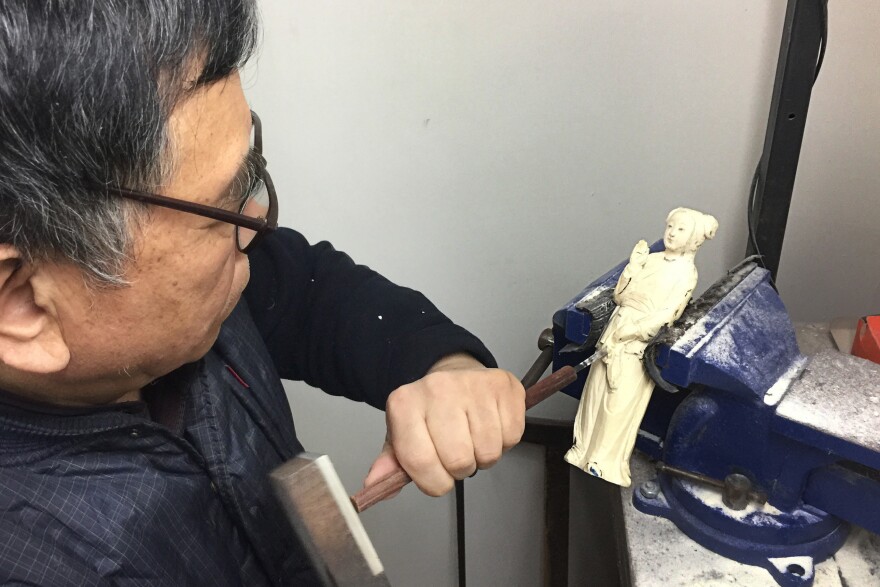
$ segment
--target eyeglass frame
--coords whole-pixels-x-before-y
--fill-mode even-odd
[[[251,110],[254,138],[252,152],[256,154],[259,164],[257,171],[266,188],[269,199],[269,205],[266,218],[257,218],[215,207],[152,193],[129,189],[112,185],[102,185],[101,189],[123,198],[192,214],[228,223],[240,228],[245,228],[256,232],[250,242],[242,249],[239,244],[238,232],[236,230],[236,245],[242,253],[247,253],[267,235],[277,229],[278,203],[274,185],[266,168],[266,161],[262,154],[262,124],[257,114]],[[251,199],[250,191],[242,203],[242,210]]]

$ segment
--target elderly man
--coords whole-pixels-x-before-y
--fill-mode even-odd
[[[451,322],[417,292],[398,287],[324,243],[310,246],[299,233],[276,227],[278,205],[262,151],[260,119],[248,109],[237,71],[253,49],[257,24],[252,0],[4,0],[0,8],[0,394],[0,583],[56,586],[120,584],[167,585],[310,584],[313,575],[267,486],[267,472],[300,451],[280,378],[296,379],[386,410],[388,429],[385,447],[366,478],[366,485],[402,465],[425,494],[444,494],[453,482],[493,463],[522,435],[523,387],[508,373],[493,368],[493,358],[478,340]]]

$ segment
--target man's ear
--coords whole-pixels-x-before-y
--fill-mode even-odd
[[[37,299],[45,299],[35,291],[34,276],[36,269],[31,265],[25,264],[17,250],[10,245],[0,244],[0,363],[8,367],[22,372],[43,374],[57,372],[65,368],[70,360],[70,352],[64,340],[59,322],[52,308],[46,302],[38,303]]]

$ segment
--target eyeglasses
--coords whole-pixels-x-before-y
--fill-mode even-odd
[[[253,130],[253,144],[248,156],[248,164],[251,170],[251,181],[237,213],[214,207],[156,194],[127,189],[110,185],[101,186],[106,192],[131,200],[185,212],[236,225],[236,240],[238,249],[244,253],[252,250],[259,241],[277,228],[278,207],[276,193],[271,178],[266,169],[266,161],[262,154],[262,140],[261,123],[257,114],[251,111]]]

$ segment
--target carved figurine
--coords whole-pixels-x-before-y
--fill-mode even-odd
[[[631,482],[629,464],[638,431],[655,383],[643,368],[642,357],[647,344],[662,326],[670,324],[681,315],[697,283],[697,272],[694,262],[695,253],[704,241],[714,237],[718,224],[714,217],[691,209],[677,208],[669,213],[664,238],[665,251],[651,254],[644,239],[636,244],[614,290],[615,309],[597,344],[597,350],[604,350],[607,354],[592,365],[584,388],[574,426],[574,446],[565,454],[565,460],[593,475],[622,486],[629,486]]]

